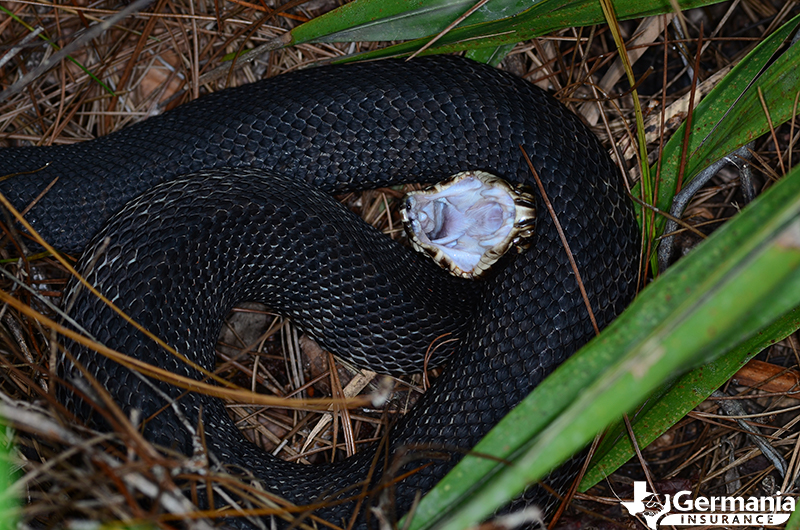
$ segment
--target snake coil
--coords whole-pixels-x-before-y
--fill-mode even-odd
[[[392,431],[389,456],[406,447],[470,447],[564,360],[595,335],[565,251],[546,210],[539,207],[533,246],[483,281],[467,283],[454,279],[364,224],[329,198],[330,194],[418,181],[432,182],[466,169],[486,170],[513,183],[534,184],[519,147],[529,154],[566,234],[598,323],[603,327],[622,311],[634,295],[638,240],[635,220],[617,171],[595,136],[572,114],[540,89],[507,73],[457,57],[434,57],[303,70],[215,93],[102,138],[75,145],[0,149],[0,174],[31,172],[0,183],[0,190],[21,210],[59,177],[26,218],[57,249],[84,252],[80,272],[131,317],[204,368],[214,370],[214,344],[224,316],[235,303],[256,299],[287,315],[331,351],[390,373],[419,369],[430,341],[445,332],[460,339],[444,374]],[[192,455],[192,435],[200,419],[210,455],[227,471],[252,474],[265,489],[302,505],[366,480],[375,451],[363,450],[350,459],[320,466],[303,466],[277,460],[243,439],[219,400],[144,378],[79,345],[67,342],[67,347],[128,413],[135,408],[147,419],[144,434],[155,443]],[[75,301],[70,315],[91,335],[112,348],[185,376],[200,377],[198,372],[162,350],[85,291],[72,284],[64,298]],[[399,482],[394,490],[397,514],[407,511],[417,491],[426,492],[458,461],[457,453],[444,460],[421,454],[413,465],[422,469]],[[76,367],[62,360],[59,372],[66,382],[59,397],[82,417],[89,418],[91,409],[70,387],[86,388]],[[333,523],[347,521],[354,504],[344,503],[318,512]]]

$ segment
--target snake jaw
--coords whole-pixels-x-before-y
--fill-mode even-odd
[[[465,171],[424,190],[407,193],[401,209],[401,216],[413,247],[417,250],[428,255],[440,266],[455,276],[470,279],[480,278],[512,247],[521,252],[528,247],[535,228],[535,199],[530,189],[524,186],[513,186],[504,180],[483,171]]]

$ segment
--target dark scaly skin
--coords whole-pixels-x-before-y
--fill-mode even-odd
[[[21,209],[57,175],[61,179],[27,217],[54,246],[73,251],[84,248],[89,238],[129,200],[159,183],[202,169],[247,166],[269,169],[272,179],[262,172],[218,170],[177,180],[144,196],[111,222],[111,245],[98,260],[91,277],[126,311],[185,354],[211,368],[218,320],[233,303],[256,298],[287,313],[326,346],[340,355],[355,350],[357,363],[393,351],[411,334],[419,339],[401,349],[417,351],[446,329],[462,338],[444,375],[392,432],[392,451],[410,445],[470,447],[560,363],[595,335],[554,223],[540,205],[533,248],[514,259],[488,281],[466,286],[422,264],[396,303],[386,303],[387,282],[374,280],[385,243],[374,235],[353,235],[352,250],[364,249],[363,255],[314,258],[348,236],[319,232],[339,226],[333,205],[311,206],[308,216],[275,205],[280,199],[300,203],[319,194],[301,186],[301,182],[326,193],[418,181],[431,182],[466,169],[484,169],[515,183],[534,184],[518,147],[522,145],[532,159],[564,229],[600,327],[609,323],[634,296],[638,243],[636,224],[618,173],[599,142],[574,115],[539,89],[506,73],[459,58],[439,57],[403,62],[388,61],[298,72],[211,95],[106,137],[74,146],[0,150],[0,174],[47,168],[0,183],[0,190]],[[373,453],[368,450],[342,463],[320,467],[299,466],[275,460],[242,439],[218,401],[194,394],[181,400],[184,415],[194,423],[201,403],[208,447],[224,464],[252,471],[267,488],[301,504],[364,479]],[[81,290],[71,315],[109,346],[187,374],[192,372],[111,316]],[[73,345],[73,349],[125,408],[143,407],[145,417],[163,404],[158,396],[121,368]],[[283,295],[266,280],[280,275],[272,265],[281,261],[312,269],[297,282],[301,291],[333,264],[348,273],[331,280],[322,292]],[[458,460],[437,460],[399,484],[395,491],[398,514],[408,509],[416,492],[429,490]],[[310,302],[326,313],[367,310],[350,321],[374,332],[382,321],[397,319],[389,341],[317,322]],[[170,410],[149,425],[146,434],[156,442],[191,453],[190,438]],[[300,238],[285,253],[276,251],[259,229],[277,224],[271,233]],[[321,512],[330,521],[341,524],[353,506],[347,504]],[[460,298],[474,295],[478,309],[462,321]],[[400,250],[390,263],[419,262]],[[359,296],[324,296],[330,289],[364,293]],[[61,396],[82,414],[89,413],[65,391]],[[85,264],[103,237],[98,236],[82,259]],[[167,195],[182,205],[181,210],[159,198]],[[381,360],[391,371],[406,363]],[[385,278],[410,275],[396,269],[386,273]],[[243,252],[252,243],[267,254]],[[193,306],[202,299],[202,309],[178,308],[181,303]],[[411,306],[421,307],[422,317],[411,316]],[[437,281],[434,295],[423,287]],[[322,245],[318,236],[333,238]],[[147,216],[153,225],[139,224]]]

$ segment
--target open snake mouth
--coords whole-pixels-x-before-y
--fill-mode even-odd
[[[533,234],[535,225],[535,199],[530,188],[520,186],[514,187],[504,180],[483,171],[465,171],[424,190],[407,193],[401,209],[401,214],[406,230],[415,249],[431,256],[435,262],[455,276],[471,279],[482,277],[511,247],[524,250]]]

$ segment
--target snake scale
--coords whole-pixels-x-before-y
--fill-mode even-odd
[[[599,326],[607,325],[634,296],[639,241],[635,220],[618,171],[594,135],[570,112],[542,90],[505,72],[461,58],[440,56],[304,70],[213,93],[105,137],[69,146],[7,148],[0,150],[0,174],[24,173],[0,183],[0,191],[22,210],[58,176],[58,180],[27,214],[27,219],[55,248],[84,252],[79,270],[126,313],[205,369],[214,369],[214,345],[223,318],[235,303],[256,299],[289,317],[325,347],[359,365],[387,372],[418,371],[431,340],[447,332],[459,340],[443,375],[391,432],[388,462],[401,448],[457,446],[468,450],[549,373],[596,334],[555,226],[540,198],[532,248],[508,260],[484,281],[470,282],[451,278],[426,260],[373,230],[329,198],[331,194],[410,182],[433,182],[467,169],[482,169],[515,183],[534,183],[519,146],[529,154],[563,227]],[[144,378],[68,340],[68,347],[128,413],[136,407],[145,419],[164,408],[143,427],[152,442],[192,455],[192,435],[200,415],[208,451],[230,472],[251,473],[269,490],[302,505],[366,480],[375,452],[367,449],[344,461],[318,466],[304,466],[275,459],[242,438],[220,401]],[[69,315],[90,334],[112,348],[183,375],[200,375],[125,323],[98,300],[73,284],[64,298],[74,302]],[[394,487],[396,513],[405,513],[418,491],[426,492],[459,460],[457,452],[445,460],[421,453],[411,467],[422,467]],[[86,388],[73,364],[63,361],[58,373],[69,383],[59,396],[79,417],[90,418],[89,408],[69,387]],[[345,503],[318,512],[333,523],[345,523],[354,505]],[[246,519],[231,519],[233,525],[251,525]]]

